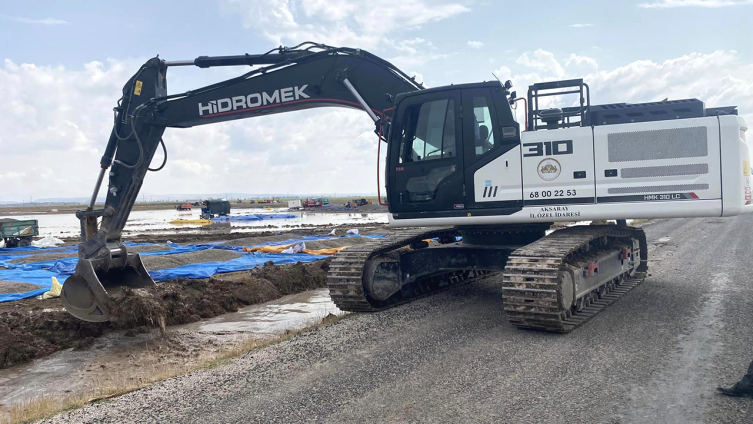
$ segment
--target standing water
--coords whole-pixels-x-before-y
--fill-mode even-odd
[[[200,232],[203,228],[228,227],[234,232],[247,232],[268,231],[272,229],[287,230],[312,225],[344,225],[356,223],[371,223],[380,224],[387,223],[387,215],[383,213],[326,213],[291,211],[284,209],[276,209],[270,210],[255,208],[233,209],[231,216],[255,214],[270,214],[281,213],[295,215],[295,218],[261,220],[257,221],[234,221],[214,223],[208,226],[194,225],[174,225],[169,222],[177,219],[194,220],[199,219],[200,211],[156,210],[132,211],[123,232],[131,235],[142,234],[148,232],[152,234],[169,234],[180,228],[182,232]],[[0,216],[0,218],[10,218],[19,220],[34,219],[39,220],[40,236],[71,237],[78,237],[80,233],[80,223],[74,214],[30,214],[24,215]]]

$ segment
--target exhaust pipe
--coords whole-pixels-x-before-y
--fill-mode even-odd
[[[65,281],[61,294],[64,306],[67,312],[82,320],[92,322],[104,322],[110,319],[110,309],[111,296],[119,292],[122,287],[139,288],[154,286],[155,283],[145,268],[139,254],[135,253],[127,253],[125,246],[118,244],[117,248],[111,249],[105,246],[95,258],[85,259],[81,254],[74,274]]]

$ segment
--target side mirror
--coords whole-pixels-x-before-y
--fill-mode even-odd
[[[513,91],[510,95],[510,99],[513,100],[517,98],[517,94],[516,91]]]
[[[512,89],[512,84],[510,80],[507,80],[504,85],[507,90],[508,88],[508,91],[511,87]]]

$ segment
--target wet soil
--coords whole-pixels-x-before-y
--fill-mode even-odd
[[[97,337],[101,336],[106,328],[103,324],[90,323],[78,320],[64,311],[62,307],[62,302],[58,299],[40,300],[28,299],[14,302],[0,303],[0,368],[5,368],[26,362],[37,357],[46,356],[60,349],[82,347],[89,345]]]
[[[28,283],[20,282],[6,281],[0,280],[0,294],[15,293],[23,293],[43,288],[40,286]]]
[[[157,270],[177,267],[192,264],[219,261],[227,261],[241,257],[244,254],[233,251],[213,249],[203,250],[193,252],[189,252],[177,254],[148,256],[142,256],[142,260],[147,270]]]
[[[163,282],[150,289],[126,290],[113,298],[114,321],[107,323],[90,323],[78,320],[64,311],[60,299],[37,300],[29,299],[13,302],[0,303],[0,369],[9,367],[68,348],[80,349],[92,345],[98,337],[115,330],[134,329],[134,333],[143,331],[143,327],[162,327],[188,323],[238,310],[242,306],[273,300],[284,295],[326,286],[326,272],[330,260],[323,260],[305,264],[275,266],[270,263],[250,271],[219,275],[213,278],[202,280],[179,279]]]
[[[329,259],[305,264],[275,266],[270,264],[248,271],[220,275],[204,280],[174,280],[161,283],[152,289],[126,291],[119,295],[115,308],[119,315],[112,323],[89,323],[78,320],[65,312],[60,299],[37,300],[33,299],[0,303],[0,368],[7,368],[64,349],[90,346],[103,335],[117,330],[132,329],[131,333],[137,334],[146,327],[161,327],[192,322],[236,311],[240,307],[276,299],[283,296],[326,286],[326,271]],[[294,238],[301,235],[327,235],[333,227],[296,228],[294,232],[267,231],[258,233],[177,233],[162,235],[143,234],[125,238],[128,241],[158,243],[168,242],[195,243],[223,241],[236,245],[254,245]],[[215,249],[184,254],[141,257],[147,268],[153,270],[192,263],[232,259],[241,255],[235,252]],[[362,224],[336,226],[338,235],[344,234],[347,229],[358,228],[362,234],[385,233],[384,224]],[[312,249],[357,244],[367,240],[358,238],[343,238],[330,241],[309,242],[306,246]],[[23,292],[37,288],[23,283],[2,282],[0,292]],[[72,254],[51,253],[37,256],[34,260],[46,260],[76,255]],[[166,250],[166,246],[132,247],[132,251]]]
[[[74,257],[78,257],[78,252],[69,252],[67,253],[53,252],[43,253],[28,256],[11,261],[11,263],[19,263],[21,264],[55,260]],[[172,247],[159,245],[148,245],[144,246],[137,246],[129,247],[128,251],[137,253],[157,251],[161,251],[172,250]]]
[[[230,312],[235,312],[242,306],[265,302],[289,294],[326,286],[326,276],[329,260],[284,266],[276,266],[270,262],[261,267],[249,271],[219,275],[205,280],[180,279],[158,284],[155,288],[141,289],[126,289],[112,299],[111,324],[121,328],[129,328],[143,326],[162,327],[193,322]]]

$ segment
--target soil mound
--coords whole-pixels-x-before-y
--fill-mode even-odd
[[[89,343],[92,338],[101,336],[106,328],[106,324],[84,322],[76,319],[63,311],[54,311],[50,312],[36,311],[32,314],[16,311],[8,313],[0,313],[0,368],[5,368],[29,361],[37,357],[45,356],[62,349],[75,348],[82,343]]]
[[[172,268],[192,264],[219,261],[227,261],[241,257],[243,254],[231,250],[210,249],[198,251],[167,255],[143,256],[142,259],[145,267],[149,270],[158,270]]]
[[[269,262],[262,267],[247,271],[220,275],[204,280],[178,279],[161,283],[152,288],[140,289],[124,289],[120,294],[113,296],[111,306],[111,324],[117,328],[132,328],[142,326],[159,327],[164,329],[166,325],[186,324],[230,312],[235,312],[243,306],[269,301],[286,295],[326,286],[326,275],[329,261],[319,261],[313,263],[276,266]]]
[[[78,252],[63,253],[57,252],[44,253],[45,252],[13,260],[11,263],[17,263],[22,264],[55,260],[74,257],[78,257]],[[146,245],[144,246],[136,246],[128,248],[128,252],[133,252],[140,253],[144,252],[161,251],[172,250],[172,247],[159,245]]]
[[[60,299],[37,300],[29,299],[14,302],[0,303],[0,369],[16,365],[68,348],[84,348],[107,331],[147,326],[164,328],[168,325],[184,324],[236,311],[242,306],[269,301],[282,296],[316,288],[327,287],[326,275],[330,260],[323,260],[309,263],[278,266],[268,263],[253,270],[220,275],[204,280],[179,279],[158,283],[155,287],[146,289],[124,289],[112,299],[112,321],[107,323],[91,323],[78,320],[64,311]]]
[[[23,293],[36,290],[43,287],[38,285],[22,282],[17,282],[0,280],[0,294],[15,293]]]

